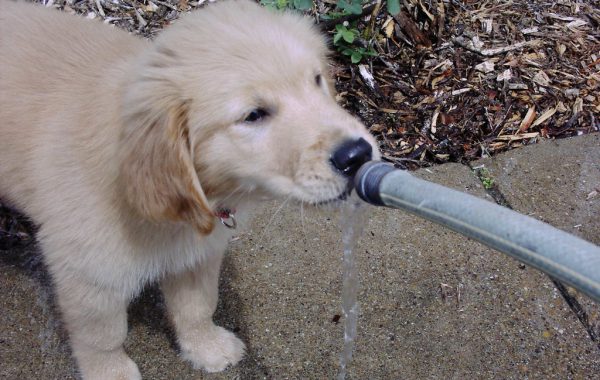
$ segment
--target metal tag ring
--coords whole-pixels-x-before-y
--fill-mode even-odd
[[[236,229],[237,225],[237,223],[234,214],[230,212],[231,213],[228,213],[226,218],[224,217],[219,217],[220,220],[222,224],[226,227],[230,229]],[[231,222],[226,221],[230,218]]]

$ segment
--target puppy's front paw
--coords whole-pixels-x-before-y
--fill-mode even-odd
[[[142,378],[137,366],[125,353],[122,348],[112,351],[93,351],[88,349],[80,350],[75,345],[74,353],[78,361],[81,377],[85,380],[141,380]]]
[[[219,326],[212,325],[208,328],[199,330],[194,332],[193,337],[180,337],[180,346],[183,358],[190,361],[195,369],[203,369],[209,372],[218,372],[224,370],[227,366],[237,364],[242,358],[245,351],[245,344],[231,332]]]

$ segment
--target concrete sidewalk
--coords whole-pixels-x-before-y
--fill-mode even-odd
[[[480,378],[515,379],[519,378],[600,379],[600,306],[568,289],[563,289],[572,307],[548,277],[482,245],[397,210],[373,209],[357,252],[361,280],[359,329],[354,358],[349,368],[349,379],[427,379]],[[176,346],[165,315],[161,295],[151,288],[131,308],[127,350],[140,368],[145,379],[335,379],[343,338],[343,324],[334,322],[340,313],[341,255],[340,231],[337,213],[289,206],[276,213],[280,204],[267,204],[244,234],[231,243],[222,274],[221,297],[216,322],[236,332],[249,345],[246,360],[223,373],[210,375],[195,371],[177,357]],[[493,201],[506,201],[512,208],[600,245],[600,134],[565,140],[546,142],[473,163],[474,167],[485,165],[498,188],[492,199],[469,167],[450,163],[416,173],[420,177]],[[75,379],[75,371],[43,269],[32,269],[26,252],[1,252],[0,269],[0,379]]]

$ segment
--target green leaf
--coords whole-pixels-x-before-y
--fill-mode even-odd
[[[387,3],[387,11],[392,15],[396,15],[400,13],[400,0],[388,0]]]
[[[333,11],[326,14],[323,14],[319,17],[322,19],[336,19],[345,16],[346,14],[342,12],[337,12]]]
[[[337,6],[345,12],[351,14],[358,14],[356,15],[362,14],[362,0],[351,0],[351,3],[346,0],[339,0],[337,4]]]
[[[345,41],[349,43],[351,43],[355,40],[355,36],[356,36],[354,32],[346,29],[345,31],[342,31],[342,36]]]
[[[355,50],[351,48],[346,48],[341,51],[343,55],[345,55],[352,56],[350,55],[354,54]]]
[[[363,55],[370,56],[376,56],[378,55],[377,51],[372,48],[374,47],[371,47],[367,49],[361,48],[361,52]]]
[[[313,4],[312,0],[293,0],[293,4],[296,9],[303,10],[307,10],[311,9]]]
[[[333,42],[334,44],[338,44],[339,40],[342,38],[342,34],[343,33],[339,32],[334,35]]]
[[[360,62],[361,61],[363,56],[362,55],[359,51],[355,51],[351,56],[351,62],[355,64]]]

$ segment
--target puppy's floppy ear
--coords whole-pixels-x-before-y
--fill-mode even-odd
[[[120,152],[121,163],[120,172],[126,199],[142,216],[155,221],[167,220],[188,222],[201,234],[209,234],[214,227],[214,216],[209,206],[194,168],[188,124],[188,103],[179,98],[172,83],[156,78],[142,77],[129,88],[124,100],[124,130],[121,141]]]

